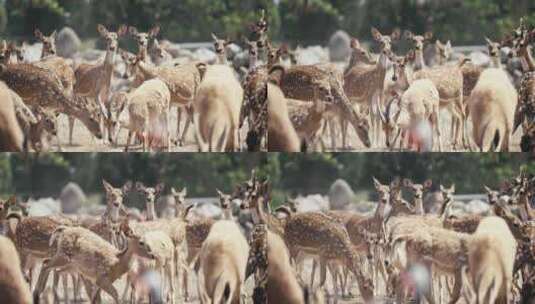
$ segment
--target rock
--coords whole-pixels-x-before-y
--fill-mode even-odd
[[[70,214],[76,214],[80,209],[82,205],[86,202],[87,198],[85,194],[79,185],[75,183],[70,182],[63,188],[60,194],[59,199],[61,203],[61,206],[63,213]]]
[[[40,60],[42,51],[42,43],[36,43],[34,44],[28,45],[25,52],[25,59],[29,62],[34,62]]]
[[[242,52],[242,48],[236,44],[232,43],[231,44],[227,46],[226,50],[227,54],[227,58],[232,61],[234,57]]]
[[[351,38],[345,31],[339,30],[332,35],[329,40],[328,46],[329,50],[329,55],[330,61],[345,61],[349,56],[351,52],[350,44]]]
[[[345,209],[345,205],[346,206],[351,203],[355,194],[348,183],[344,180],[338,178],[331,186],[328,193],[329,202],[332,209],[337,210]]]
[[[77,53],[81,46],[81,41],[76,33],[72,28],[68,27],[64,27],[57,35],[56,39],[57,55],[63,57],[68,58],[72,58]]]
[[[319,194],[315,194],[317,195],[300,196],[295,199],[297,211],[300,212],[324,211],[330,210],[329,199]]]
[[[222,211],[220,207],[215,205],[216,204],[208,203],[201,203],[203,204],[199,204],[194,208],[192,209],[191,213],[192,213],[197,216],[204,217],[216,218],[220,218],[222,214]]]
[[[477,66],[485,67],[489,66],[491,62],[490,57],[486,54],[482,52],[478,51],[479,52],[474,52],[470,54],[470,58],[473,64]]]
[[[490,207],[487,203],[480,200],[473,200],[468,203],[465,207],[465,209],[467,213],[485,215],[490,211]]]
[[[60,202],[52,198],[42,198],[38,200],[30,200],[28,203],[28,216],[45,216],[55,214],[61,214],[61,206]]]
[[[312,46],[303,49],[299,48],[295,51],[297,64],[300,65],[310,65],[329,62],[329,57],[328,53],[325,49],[320,46]]]
[[[201,48],[197,50],[193,53],[193,57],[197,60],[204,62],[208,64],[213,64],[216,62],[217,58],[215,52],[205,48]]]
[[[74,58],[78,59],[82,59],[82,61],[89,62],[98,60],[104,57],[105,53],[105,51],[94,49],[90,49],[82,52],[79,52],[74,55]]]
[[[239,70],[241,66],[242,67],[247,67],[249,63],[249,56],[247,51],[244,51],[237,53],[234,57],[232,61],[235,70]]]

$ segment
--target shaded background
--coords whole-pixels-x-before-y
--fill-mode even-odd
[[[248,32],[245,25],[255,20],[259,9],[264,8],[268,11],[273,39],[302,45],[324,43],[336,29],[344,29],[352,35],[362,38],[369,37],[372,25],[384,30],[390,30],[396,27],[421,32],[432,30],[442,39],[452,39],[456,45],[465,44],[483,44],[485,34],[497,39],[516,25],[521,16],[527,16],[530,23],[535,24],[535,1],[525,0],[306,0],[35,0],[0,0],[0,35],[22,39],[30,38],[35,28],[41,28],[46,34],[67,25],[75,29],[82,38],[96,37],[96,24],[117,25],[124,23],[137,26],[140,30],[146,30],[156,23],[162,25],[162,37],[178,42],[208,41],[210,32],[216,29],[221,35],[225,34],[234,39],[238,39]]]
[[[426,154],[397,153],[283,154],[274,153],[224,154],[183,153],[179,154],[145,154],[87,153],[17,154],[1,153],[0,158],[0,196],[6,196],[12,193],[35,198],[52,196],[57,197],[64,186],[70,181],[77,182],[87,194],[102,194],[101,178],[105,178],[118,187],[128,180],[141,181],[149,185],[162,181],[169,187],[188,187],[188,196],[199,197],[216,197],[215,187],[230,193],[236,184],[249,178],[251,169],[256,168],[261,176],[268,176],[273,183],[275,203],[279,203],[287,195],[327,193],[331,184],[338,178],[345,179],[355,191],[369,191],[373,194],[372,175],[385,183],[397,176],[412,178],[418,183],[430,177],[435,185],[456,183],[457,194],[481,193],[483,184],[496,188],[500,182],[517,174],[521,167],[535,174],[535,164],[528,154],[505,153],[501,154],[454,153]]]

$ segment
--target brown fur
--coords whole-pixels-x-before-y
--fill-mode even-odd
[[[0,82],[0,150],[6,152],[21,152],[23,149],[24,136],[16,117],[13,101],[9,88],[2,82]]]
[[[268,151],[275,152],[300,152],[300,142],[296,131],[290,119],[287,101],[281,90],[275,84],[267,84],[268,90]]]
[[[25,281],[21,270],[19,257],[16,249],[13,243],[7,238],[3,236],[0,236],[0,293],[2,300],[6,303],[28,304],[32,303],[31,295],[28,284]]]

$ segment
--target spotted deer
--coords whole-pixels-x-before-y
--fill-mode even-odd
[[[134,38],[137,43],[138,49],[138,53],[137,55],[138,59],[148,63],[150,63],[150,58],[148,55],[148,47],[151,39],[155,39],[160,31],[160,26],[155,26],[148,32],[139,32],[136,27],[130,26],[128,29],[130,35],[134,37]]]
[[[372,36],[380,44],[381,50],[377,63],[374,65],[362,65],[354,67],[344,74],[344,91],[352,102],[361,105],[370,110],[373,139],[375,145],[379,144],[380,138],[380,123],[381,125],[380,115],[384,102],[385,78],[390,56],[392,51],[392,41],[397,41],[400,37],[400,31],[396,30],[390,35],[382,35],[376,28],[372,28]]]
[[[142,182],[136,182],[135,187],[136,191],[140,193],[144,196],[145,200],[146,207],[147,221],[153,221],[158,219],[155,208],[155,202],[158,197],[165,187],[163,183],[160,183],[153,187],[149,187],[145,186]]]
[[[279,65],[275,65],[269,72],[270,76],[280,87],[286,98],[312,102],[317,98],[315,87],[319,84],[329,88],[325,93],[329,92],[333,98],[333,102],[330,108],[333,110],[333,115],[347,121],[352,125],[363,144],[367,147],[371,146],[369,135],[369,121],[355,110],[344,90],[345,87],[341,80],[335,74],[320,67],[312,65],[306,66],[294,66],[289,68],[285,68]],[[327,96],[320,94],[319,100],[328,100]]]
[[[425,214],[425,211],[423,203],[423,197],[424,191],[429,191],[432,185],[432,181],[431,180],[427,180],[425,181],[421,184],[415,184],[409,179],[404,179],[403,182],[404,187],[408,188],[412,191],[414,199],[412,204],[415,208],[415,210],[416,214],[423,215]]]
[[[214,49],[216,53],[218,60],[217,59],[217,64],[222,64],[227,65],[228,63],[227,55],[226,50],[227,46],[231,44],[232,43],[228,38],[226,39],[219,39],[216,35],[215,33],[211,33],[213,41]]]
[[[266,224],[271,231],[282,236],[289,248],[290,256],[294,258],[305,255],[320,256],[320,286],[325,285],[327,264],[331,262],[344,265],[350,269],[356,277],[362,297],[367,302],[373,301],[373,284],[370,279],[366,277],[358,264],[358,259],[346,229],[338,224],[332,222],[331,218],[325,214],[309,212],[296,214],[280,219],[264,211],[269,199],[269,182],[260,183],[255,181],[251,192],[247,191],[249,197],[243,205],[253,213],[253,222]]]
[[[438,65],[445,65],[449,60],[453,52],[451,41],[448,40],[445,44],[441,42],[441,41],[437,39],[435,43],[435,51],[436,55],[434,56],[438,59],[436,61]]]
[[[95,137],[102,138],[100,127],[97,121],[98,116],[88,111],[88,107],[78,103],[70,96],[66,94],[60,82],[57,78],[50,74],[48,70],[29,64],[23,64],[10,65],[4,66],[0,65],[0,80],[2,80],[14,91],[21,97],[28,106],[39,106],[50,110],[54,110],[75,117],[81,121]]]
[[[352,38],[350,43],[351,53],[350,59],[349,63],[344,72],[344,74],[348,73],[354,67],[361,64],[366,65],[373,65],[377,64],[377,61],[372,54],[361,45],[359,40],[355,38]]]
[[[414,47],[415,55],[415,61],[413,67],[414,71],[423,70],[421,69],[427,68],[424,58],[423,54],[425,43],[429,42],[433,38],[433,33],[427,32],[423,35],[416,35],[409,31],[405,31],[404,35],[407,40],[411,41]]]
[[[0,279],[0,294],[2,294],[3,301],[10,303],[30,304],[32,301],[30,290],[19,267],[20,261],[17,251],[13,243],[7,238],[3,236],[0,236],[0,271],[3,275]]]
[[[127,31],[127,27],[123,24],[116,32],[112,32],[102,25],[98,24],[97,29],[99,34],[106,41],[106,54],[103,60],[98,63],[87,63],[81,64],[76,68],[75,73],[76,82],[74,88],[74,94],[80,96],[94,99],[100,107],[103,117],[100,122],[102,129],[104,122],[104,117],[109,117],[109,112],[107,105],[111,92],[111,84],[118,46],[118,41],[119,37],[124,36]],[[109,140],[105,134],[105,140]],[[104,133],[110,130],[103,130]]]

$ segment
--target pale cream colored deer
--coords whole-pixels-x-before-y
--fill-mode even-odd
[[[78,66],[75,71],[76,82],[74,88],[74,94],[82,97],[86,97],[94,99],[100,107],[104,117],[110,116],[106,105],[111,94],[111,83],[118,46],[118,38],[126,34],[127,28],[124,24],[115,32],[111,32],[102,25],[99,24],[97,28],[100,35],[106,42],[106,53],[105,57],[101,62],[92,64],[85,63]],[[104,120],[101,120],[101,128],[103,128]],[[105,137],[106,141],[110,139]]]
[[[25,282],[24,277],[19,266],[20,262],[17,251],[12,241],[5,237],[0,235],[0,272],[3,276],[0,276],[0,293],[2,296],[2,301],[9,303],[29,304],[33,302],[28,284]]]

